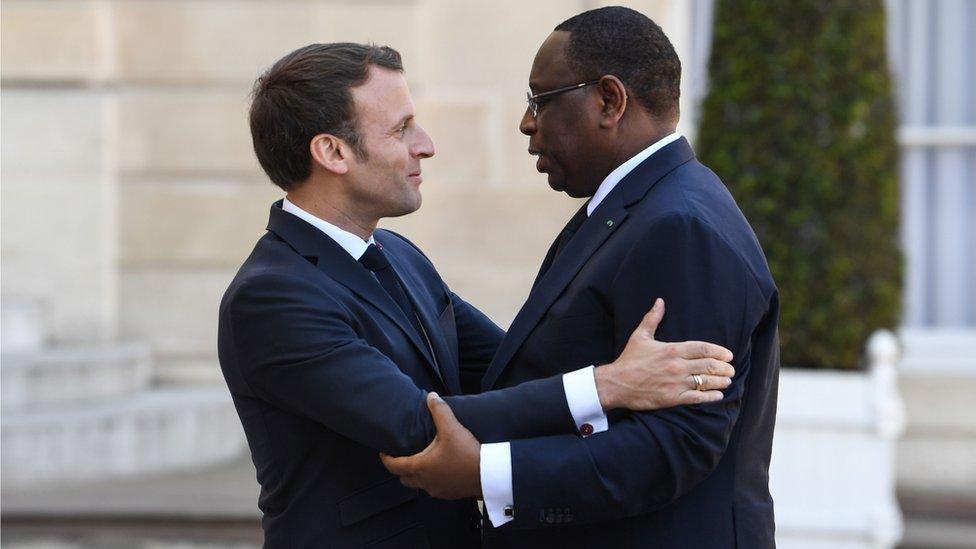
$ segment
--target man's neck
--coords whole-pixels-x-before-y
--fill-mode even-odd
[[[612,155],[613,159],[612,168],[606,173],[608,174],[628,160],[655,143],[668,136],[675,133],[676,129],[672,127],[666,128],[654,128],[652,131],[643,133],[630,139],[621,139],[619,144]]]
[[[289,201],[306,212],[341,229],[360,237],[365,241],[369,240],[376,228],[378,220],[364,220],[357,216],[352,214],[349,209],[342,206],[340,201],[336,201],[305,193],[291,191],[285,196]]]
[[[625,161],[621,163],[602,180],[587,205],[587,215],[591,215],[604,199],[616,186],[623,179],[634,169],[662,148],[680,138],[680,134],[672,133],[657,140],[635,153]]]

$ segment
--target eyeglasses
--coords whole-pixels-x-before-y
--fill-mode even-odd
[[[533,95],[531,91],[527,92],[527,99],[530,111],[532,112],[533,117],[537,117],[540,104],[540,99],[551,97],[559,94],[578,89],[599,83],[601,79],[599,79],[568,86],[545,92],[540,93]]]

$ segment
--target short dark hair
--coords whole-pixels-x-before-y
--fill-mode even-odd
[[[570,66],[581,79],[593,79],[610,74],[619,78],[631,89],[639,103],[654,116],[677,118],[679,109],[681,65],[675,50],[660,26],[641,13],[625,7],[606,7],[583,12],[556,26],[554,31],[566,31],[570,33],[566,56]]]
[[[312,160],[309,148],[310,140],[317,134],[328,133],[347,141],[360,159],[367,156],[357,129],[351,89],[367,81],[371,65],[403,72],[400,54],[391,47],[352,43],[330,43],[305,46],[284,56],[256,80],[253,88],[249,119],[254,150],[261,166],[273,182],[286,191],[310,177]]]

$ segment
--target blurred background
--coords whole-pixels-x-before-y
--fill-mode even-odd
[[[435,140],[437,155],[425,163],[424,205],[419,213],[385,223],[419,243],[453,289],[507,327],[524,299],[546,248],[579,202],[551,192],[526,152],[527,138],[518,133],[532,57],[553,26],[583,10],[621,2],[574,0],[347,0],[6,0],[0,3],[2,70],[2,186],[0,219],[2,300],[0,378],[3,547],[253,547],[261,545],[256,483],[241,429],[216,362],[216,313],[222,292],[266,225],[269,205],[282,194],[263,176],[251,150],[246,115],[252,80],[283,54],[311,42],[372,41],[401,51],[421,123]],[[783,369],[771,481],[777,508],[777,534],[780,547],[976,547],[976,193],[976,0],[890,0],[877,3],[899,123],[886,132],[897,148],[897,237],[903,256],[899,321],[859,343],[864,361],[818,369]],[[680,131],[695,145],[707,93],[715,14],[735,13],[737,3],[712,0],[647,0],[622,3],[647,14],[666,30],[683,63]]]

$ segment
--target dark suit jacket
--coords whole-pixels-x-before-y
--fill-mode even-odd
[[[528,299],[507,333],[485,377],[485,388],[513,386],[524,380],[550,376],[565,371],[566,364],[607,363],[619,355],[630,335],[657,296],[666,299],[667,311],[657,337],[664,341],[700,340],[718,343],[734,351],[736,374],[721,403],[644,413],[613,413],[609,430],[587,438],[567,434],[512,442],[515,521],[486,533],[487,545],[521,547],[660,547],[689,548],[727,547],[760,548],[774,546],[773,504],[767,486],[778,377],[777,291],[754,233],[719,178],[697,161],[688,143],[681,138],[656,152],[624,178],[588,218],[583,207],[550,250]]]
[[[405,487],[382,466],[377,454],[408,455],[422,450],[435,435],[424,397],[429,389],[440,392],[463,424],[484,442],[576,431],[559,376],[485,394],[461,396],[465,392],[474,392],[503,334],[489,319],[451,292],[422,253],[400,235],[378,229],[375,234],[404,284],[430,341],[430,348],[371,274],[324,233],[280,208],[280,202],[272,207],[267,234],[261,238],[225,293],[220,306],[218,344],[220,364],[244,428],[261,488],[260,498],[266,547],[357,547],[382,541],[394,547],[460,547],[478,543],[478,515],[474,501],[444,502]]]

